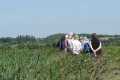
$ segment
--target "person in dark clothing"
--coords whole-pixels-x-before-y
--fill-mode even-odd
[[[97,38],[97,37],[96,33],[93,33],[92,36],[92,40],[91,38],[90,44],[91,52],[96,59],[100,53],[101,55],[101,43]]]

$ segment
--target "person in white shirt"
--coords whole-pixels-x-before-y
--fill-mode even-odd
[[[74,36],[74,40],[72,42],[72,53],[75,54],[79,54],[81,52],[79,51],[83,49],[82,48],[81,44],[79,40],[79,36],[77,34]]]
[[[65,42],[66,48],[64,49],[64,53],[67,53],[68,49],[67,45],[68,46],[67,42],[68,38],[68,37],[67,33],[65,36]]]
[[[72,43],[73,39],[72,38],[73,34],[74,33],[70,32],[68,34],[68,40],[67,38],[68,46],[67,47],[70,52],[72,51]]]

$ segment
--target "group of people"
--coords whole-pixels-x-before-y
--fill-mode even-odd
[[[92,39],[90,40],[86,37],[79,37],[79,35],[78,34],[74,34],[71,32],[70,32],[67,34],[62,36],[61,40],[59,41],[57,45],[60,49],[64,51],[65,54],[69,52],[73,54],[73,55],[77,55],[80,54],[81,50],[82,51],[85,53],[92,53],[94,57],[97,57],[97,55],[101,54],[101,43],[97,38],[97,37],[96,33],[93,33],[92,35]]]

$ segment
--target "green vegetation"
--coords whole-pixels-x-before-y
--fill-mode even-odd
[[[24,35],[26,36],[20,35],[15,38],[8,37],[4,37],[0,38],[0,44],[10,44],[8,45],[17,44],[23,44],[36,43],[40,45],[47,45],[51,46],[56,45],[56,44],[61,38],[63,34],[61,33],[62,34],[57,34],[51,35],[45,38],[35,38],[34,36],[26,35]],[[108,35],[98,34],[98,37],[101,41],[103,43],[106,45],[119,45],[120,43],[120,35]],[[79,34],[79,36],[88,37],[90,40],[91,38],[91,34],[87,34],[83,33],[85,34]]]
[[[120,53],[120,47],[116,47],[108,46],[102,48],[102,54],[100,57],[100,64],[95,64],[95,60],[93,60],[90,56],[90,54],[81,54],[77,56],[73,56],[70,54],[65,55],[63,52],[56,48],[50,47],[52,48],[46,47],[47,48],[33,49],[26,49],[28,48],[20,49],[16,48],[6,49],[0,49],[0,80],[119,80],[120,78]]]
[[[60,39],[62,35],[63,34],[54,34],[56,35],[47,36],[49,37],[43,39],[41,38],[36,38],[32,36],[19,36],[16,38],[9,38],[11,37],[5,38],[0,38],[0,80],[119,80],[120,78],[120,54],[120,45],[119,47],[120,41],[120,36],[119,35],[109,36],[111,35],[98,35],[99,39],[101,39],[102,43],[102,54],[99,58],[100,62],[99,64],[96,64],[96,59],[94,59],[89,55],[91,54],[84,54],[81,52],[82,53],[77,56],[74,56],[68,53],[69,54],[65,54],[57,48],[55,46],[56,44]],[[85,36],[85,35],[90,38],[90,35],[87,36],[87,34],[80,34],[80,36]]]

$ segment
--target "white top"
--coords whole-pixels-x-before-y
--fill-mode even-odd
[[[74,40],[70,39],[67,39],[68,44],[68,48],[71,49],[72,49],[72,41]]]
[[[75,54],[79,54],[80,52],[81,49],[82,51],[82,47],[80,41],[76,40],[73,40],[72,43],[72,47],[73,51],[72,49],[74,55]]]

